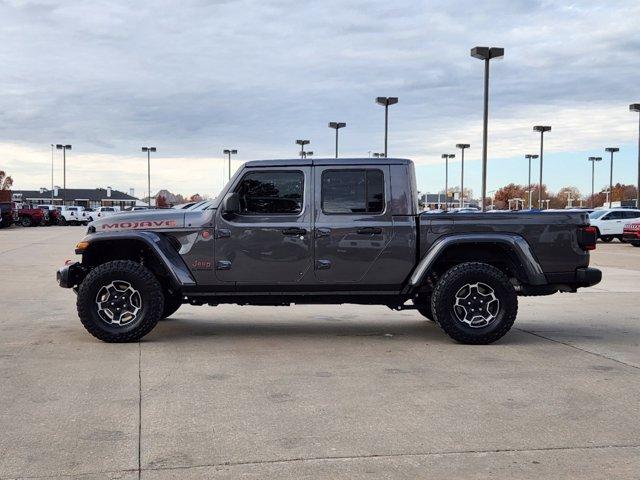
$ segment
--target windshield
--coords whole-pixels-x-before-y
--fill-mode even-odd
[[[600,211],[595,211],[589,214],[589,218],[591,219],[595,219],[599,218],[608,212],[605,210],[598,210]]]

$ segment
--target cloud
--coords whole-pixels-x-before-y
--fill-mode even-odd
[[[398,95],[401,102],[390,111],[390,153],[426,164],[440,162],[440,155],[459,142],[471,143],[470,160],[480,157],[482,93],[482,63],[469,57],[469,48],[481,44],[505,46],[505,59],[491,64],[490,157],[507,159],[537,148],[531,125],[544,122],[554,126],[547,143],[549,151],[566,152],[588,149],[606,143],[630,143],[637,133],[626,105],[638,100],[637,73],[640,68],[640,42],[635,24],[640,12],[640,4],[634,0],[603,3],[599,1],[564,2],[497,0],[481,3],[469,1],[336,1],[315,2],[238,0],[226,1],[57,2],[40,0],[0,3],[4,69],[0,73],[0,154],[0,166],[13,173],[17,186],[36,188],[46,184],[47,147],[53,142],[73,143],[73,158],[82,158],[83,171],[69,174],[85,187],[115,184],[144,188],[145,173],[138,153],[141,145],[158,146],[158,183],[184,193],[216,191],[223,148],[237,148],[241,159],[296,156],[295,138],[310,138],[316,155],[331,155],[333,144],[327,121],[347,121],[348,127],[340,132],[343,155],[363,156],[382,148],[382,109],[373,103],[376,95]]]

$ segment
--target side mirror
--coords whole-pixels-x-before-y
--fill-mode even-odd
[[[221,207],[223,215],[232,215],[240,213],[240,200],[238,194],[233,192],[227,194],[223,199]]]

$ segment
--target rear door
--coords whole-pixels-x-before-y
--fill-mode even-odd
[[[216,215],[215,267],[217,280],[239,284],[270,285],[300,283],[307,272],[311,272],[312,263],[311,246],[311,182],[310,178],[311,166],[291,166],[247,169],[231,189],[240,196],[241,214],[226,218],[219,209]]]
[[[393,221],[390,208],[389,173],[389,165],[325,166],[314,166],[315,201],[314,248],[314,259],[315,277],[318,282],[338,283],[381,284],[385,281],[383,273],[376,270],[375,265],[393,236]]]
[[[618,210],[616,211],[612,211],[602,217],[599,228],[602,235],[609,235],[622,234],[623,226],[623,222],[624,212]]]

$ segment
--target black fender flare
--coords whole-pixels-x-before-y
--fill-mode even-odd
[[[195,286],[196,282],[187,266],[182,258],[165,236],[151,231],[118,231],[116,232],[102,232],[98,234],[90,234],[83,238],[81,242],[87,242],[88,246],[82,250],[76,250],[76,253],[82,253],[89,249],[98,248],[100,243],[112,241],[139,241],[146,245],[156,257],[164,266],[168,272],[172,287],[179,288],[186,286]]]
[[[548,283],[541,266],[532,251],[527,241],[521,235],[504,233],[471,233],[469,234],[458,234],[443,236],[435,241],[413,271],[409,278],[408,287],[412,289],[420,285],[430,272],[433,266],[449,247],[462,244],[495,244],[508,248],[518,260],[529,285],[544,285]]]

